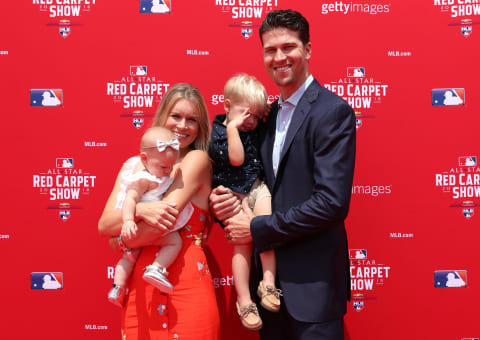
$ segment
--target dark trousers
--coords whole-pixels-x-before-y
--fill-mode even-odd
[[[259,331],[261,340],[344,340],[344,322],[343,318],[338,320],[331,320],[326,322],[316,323],[312,323],[302,322],[294,319],[289,313],[282,297],[280,310],[277,314],[266,310],[260,305],[259,297],[256,295],[258,285],[262,275],[259,255],[254,251],[252,258],[252,264],[250,275],[250,287],[251,295],[254,299],[256,303],[263,322],[263,328]],[[279,287],[278,282],[275,283]]]
[[[282,303],[280,312],[274,313],[265,310],[259,304],[258,306],[263,323],[263,327],[260,331],[260,339],[263,340],[344,340],[344,324],[343,319],[339,320],[334,320],[318,323],[309,323],[296,320],[290,316],[290,315]]]

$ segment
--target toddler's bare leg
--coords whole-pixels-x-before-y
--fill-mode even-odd
[[[263,276],[263,282],[264,286],[269,285],[275,287],[276,265],[276,261],[274,251],[270,250],[271,251],[264,252],[260,254],[260,259],[262,264]],[[271,197],[263,197],[263,198],[255,202],[254,213],[256,216],[263,215],[271,215]]]
[[[250,305],[252,302],[249,289],[249,280],[251,261],[252,245],[236,245],[234,248],[234,252],[232,260],[232,269],[234,280],[235,287],[237,295],[238,304],[241,306]]]

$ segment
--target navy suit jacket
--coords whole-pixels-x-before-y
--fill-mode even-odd
[[[272,195],[272,215],[254,217],[251,223],[251,232],[255,247],[260,252],[275,249],[277,265],[277,276],[288,312],[297,320],[305,322],[322,322],[342,318],[346,312],[346,303],[350,296],[350,282],[347,238],[344,223],[349,207],[354,170],[356,139],[355,115],[351,107],[342,99],[322,86],[315,79],[308,87],[296,106],[283,147],[276,178],[273,173],[272,158],[278,102],[273,103],[271,112],[266,122],[261,128],[261,156],[265,172],[265,180]]]

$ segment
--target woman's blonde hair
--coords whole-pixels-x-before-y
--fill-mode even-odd
[[[229,100],[233,103],[237,103],[245,100],[252,106],[251,109],[261,114],[267,109],[267,96],[266,91],[262,83],[253,76],[244,73],[240,73],[230,78],[226,83],[224,89],[224,98]]]
[[[184,83],[177,83],[168,89],[168,90],[162,99],[157,109],[152,126],[164,126],[169,115],[173,107],[179,99],[184,99],[189,100],[196,108],[199,115],[198,119],[199,129],[197,137],[193,143],[192,148],[207,152],[210,138],[210,125],[208,113],[206,105],[202,95],[198,88],[190,84]]]

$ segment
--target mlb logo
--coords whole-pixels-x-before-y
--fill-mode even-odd
[[[465,37],[469,37],[472,32],[472,26],[465,26],[461,27],[461,32],[464,36]]]
[[[434,272],[434,288],[463,288],[467,287],[467,270],[440,270]]]
[[[73,168],[74,164],[74,162],[73,158],[56,158],[56,167],[59,168]]]
[[[477,157],[475,156],[462,156],[460,157],[459,158],[459,166],[476,166],[477,164]]]
[[[350,259],[366,259],[367,257],[367,250],[365,249],[349,249],[349,255]]]
[[[133,118],[133,124],[135,128],[140,129],[143,125],[144,123],[144,119],[142,118]]]
[[[357,118],[356,121],[356,129],[360,128],[361,127],[363,123],[362,120]]]
[[[143,14],[166,14],[171,12],[171,0],[170,1],[164,0],[140,0],[140,13]]]
[[[130,66],[130,75],[133,76],[146,76],[147,74],[147,66],[136,65],[134,66]]]
[[[30,89],[30,102],[31,106],[38,107],[58,107],[63,105],[63,89]]]
[[[64,20],[60,20],[59,25],[59,31],[60,35],[64,38],[66,38],[70,35],[71,31],[71,25],[70,20],[62,19]]]
[[[247,39],[252,35],[253,31],[251,28],[243,28],[241,31],[242,36],[246,39]]]
[[[59,290],[63,289],[63,273],[59,272],[31,272],[31,290]]]
[[[66,222],[69,219],[71,214],[70,210],[60,210],[59,212],[59,216],[62,220],[62,221]]]
[[[361,112],[355,111],[356,123],[356,129],[357,129],[361,127],[363,123],[361,118],[362,118]]]
[[[432,106],[460,106],[465,104],[465,90],[462,88],[447,88],[443,89],[432,89]]]
[[[347,67],[347,77],[356,77],[354,78],[364,77],[365,75],[365,68],[363,67]]]
[[[71,29],[70,26],[61,26],[59,27],[59,31],[60,35],[64,38],[67,38],[70,34],[71,33]]]
[[[464,208],[463,210],[463,214],[466,219],[470,219],[474,214],[474,208]]]
[[[363,310],[365,306],[364,301],[360,301],[356,300],[358,301],[353,301],[353,304],[352,305],[354,309],[358,312],[362,311]]]

